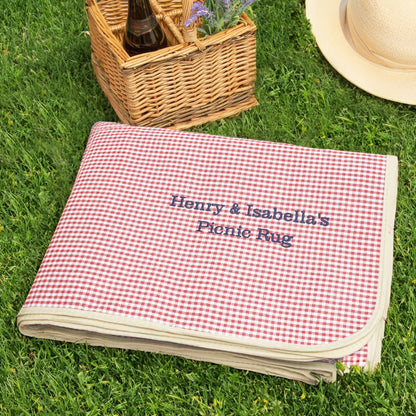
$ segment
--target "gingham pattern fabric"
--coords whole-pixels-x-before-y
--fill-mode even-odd
[[[356,333],[367,323],[375,308],[379,280],[381,235],[386,156],[301,147],[285,144],[100,122],[93,127],[73,189],[24,307],[72,308],[134,318],[198,332],[309,346],[330,343]],[[346,360],[347,364],[364,363],[367,352],[366,347]]]
[[[354,353],[346,357],[345,357],[340,360],[346,367],[350,367],[354,365],[356,366],[365,367],[367,363],[368,350],[368,346],[366,345]]]

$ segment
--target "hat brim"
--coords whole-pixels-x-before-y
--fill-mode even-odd
[[[328,61],[342,76],[360,88],[374,95],[385,99],[407,104],[416,105],[416,70],[399,69],[389,68],[371,61],[362,56],[354,47],[345,22],[345,13],[347,0],[306,0],[306,15],[311,24],[312,32],[323,55]]]

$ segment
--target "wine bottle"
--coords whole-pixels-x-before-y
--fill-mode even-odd
[[[164,33],[159,25],[148,0],[129,0],[128,7],[128,14],[125,33],[124,34],[124,47],[129,55],[131,56],[142,53],[154,51],[167,46],[167,41]]]

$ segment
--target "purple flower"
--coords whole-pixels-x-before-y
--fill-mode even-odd
[[[201,2],[196,2],[192,5],[191,10],[191,12],[193,12],[186,22],[184,24],[185,27],[187,27],[194,22],[195,22],[198,17],[204,17],[208,19],[209,19],[213,17],[213,13]]]
[[[245,9],[249,7],[255,0],[245,0],[245,1],[243,5],[243,9]]]
[[[222,0],[222,2],[226,11],[227,11],[231,8],[231,4],[230,0]]]

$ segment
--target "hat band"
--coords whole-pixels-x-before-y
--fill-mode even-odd
[[[416,64],[406,64],[397,62],[389,59],[376,53],[370,49],[368,47],[364,40],[361,37],[354,24],[353,19],[349,18],[348,8],[347,7],[345,17],[348,28],[350,32],[351,38],[355,47],[359,53],[368,59],[378,64],[395,69],[399,69],[416,70]]]

